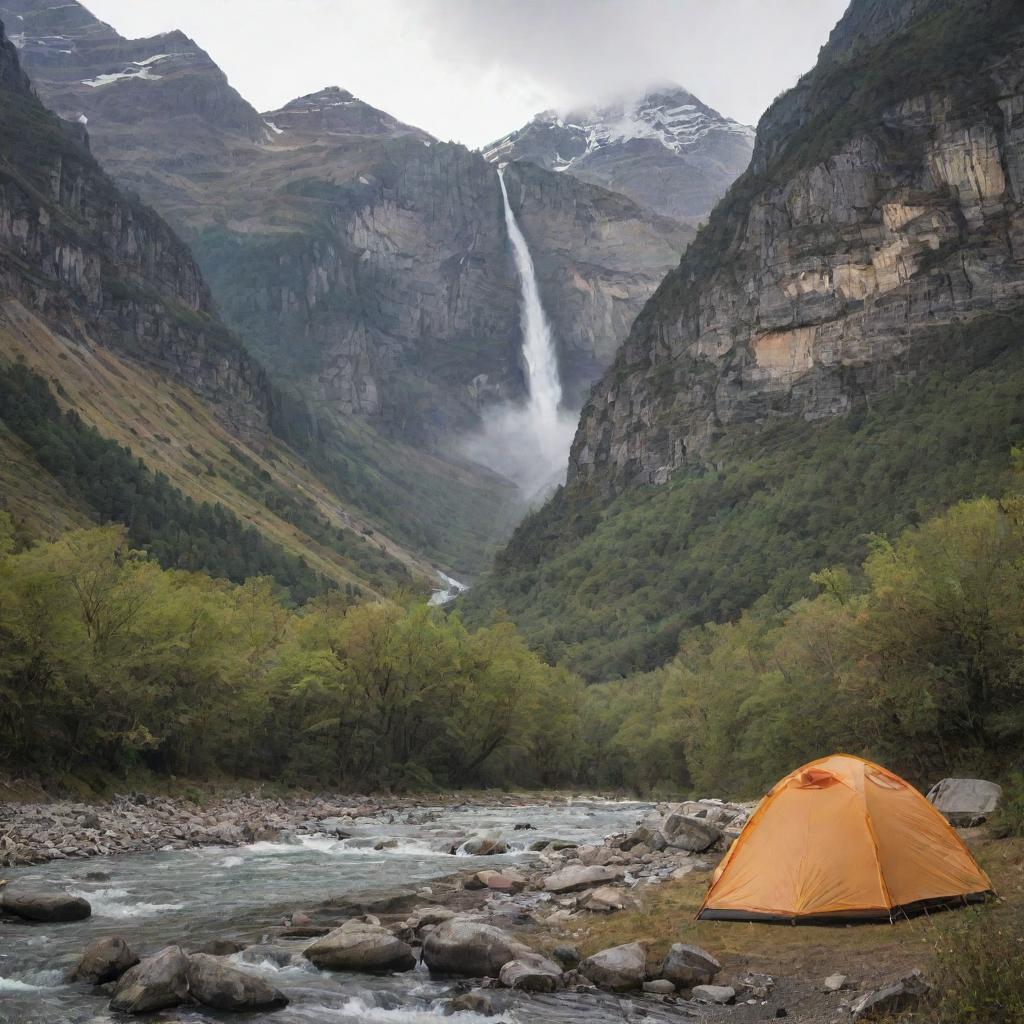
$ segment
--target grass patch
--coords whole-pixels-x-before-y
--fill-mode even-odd
[[[707,949],[723,963],[723,979],[750,971],[769,974],[788,989],[790,1015],[799,1020],[799,1002],[820,1003],[822,979],[836,972],[847,974],[853,983],[874,987],[921,968],[936,989],[925,1010],[904,1019],[940,1024],[1019,1024],[1024,969],[1024,839],[993,839],[980,835],[970,840],[972,851],[991,878],[1000,897],[975,910],[956,910],[885,924],[866,924],[832,927],[775,925],[742,922],[698,921],[694,919],[712,878],[708,871],[644,890],[642,908],[605,915],[592,914],[534,932],[534,945],[547,951],[567,942],[575,945],[584,956],[633,940],[647,942],[650,963],[664,956],[674,942],[692,943]]]

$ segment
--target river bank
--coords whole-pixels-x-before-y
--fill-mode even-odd
[[[322,835],[344,840],[375,825],[426,825],[446,814],[475,808],[564,807],[574,799],[600,801],[603,797],[563,794],[458,793],[424,796],[315,795],[269,796],[228,790],[208,793],[200,799],[140,793],[123,794],[104,801],[37,800],[0,803],[0,867],[44,863],[48,861],[178,850],[209,846],[239,846],[260,842],[290,842],[304,836]]]
[[[129,798],[104,805],[22,805],[23,825],[35,827],[46,813],[57,823],[95,813],[101,823],[147,830],[137,841],[154,844],[176,830],[188,832],[154,850],[104,857],[77,854],[45,859],[2,872],[10,887],[62,892],[91,904],[91,918],[68,923],[32,922],[0,914],[0,988],[11,1024],[124,1020],[106,1009],[114,989],[65,980],[91,942],[117,936],[141,959],[174,945],[190,955],[214,954],[218,971],[240,971],[273,987],[289,1004],[253,1018],[296,1024],[328,1021],[421,1024],[452,1012],[464,1024],[495,1018],[511,1024],[561,1024],[585,1019],[603,1024],[644,1019],[650,1024],[696,1019],[748,1022],[780,1018],[823,1024],[854,1019],[849,1009],[860,999],[919,968],[929,976],[937,949],[977,914],[970,910],[884,925],[836,928],[791,928],[692,920],[723,850],[741,826],[749,807],[711,802],[668,809],[647,803],[552,796],[543,801],[492,797],[427,806],[412,800],[311,797],[290,801],[253,797],[224,798],[201,808],[166,798]],[[1020,929],[1024,876],[1024,841],[995,839],[983,828],[963,833],[993,879],[1002,901],[981,911],[987,925]],[[315,961],[312,944],[337,941],[341,925],[380,945],[401,944],[415,965],[382,973],[343,959]],[[666,978],[676,942],[704,950],[715,963],[707,975],[729,998],[724,1006]],[[528,991],[477,967],[477,949],[493,940],[495,930],[525,964],[530,984],[555,991]],[[451,972],[430,967],[430,938],[452,920],[469,935]],[[624,948],[639,957],[637,980],[624,992],[609,991],[599,954]],[[214,1021],[190,997],[177,1009],[164,1010],[162,1021]],[[241,831],[242,839],[206,844],[223,825]],[[826,989],[825,979],[843,977],[835,990]]]

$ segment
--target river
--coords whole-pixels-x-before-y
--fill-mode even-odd
[[[529,863],[534,856],[526,848],[539,838],[595,842],[612,833],[628,831],[652,809],[643,803],[582,800],[564,803],[493,807],[420,808],[396,815],[394,822],[359,821],[348,840],[313,834],[290,842],[259,843],[239,848],[214,847],[111,858],[59,861],[5,871],[4,878],[70,890],[90,900],[94,915],[85,921],[65,924],[34,924],[0,920],[0,1022],[7,1024],[91,1024],[128,1019],[106,1011],[107,998],[82,985],[63,984],[63,974],[93,938],[122,934],[138,955],[146,955],[174,942],[193,948],[215,938],[237,938],[251,943],[293,911],[309,909],[328,899],[406,892],[466,868]],[[414,972],[385,977],[318,971],[298,956],[294,966],[239,965],[265,976],[291,999],[289,1007],[271,1014],[222,1015],[193,1008],[179,1008],[142,1019],[163,1021],[272,1020],[281,1024],[320,1022],[387,1022],[405,1024],[438,1020],[439,1000],[452,982],[434,979],[420,966]],[[485,831],[500,831],[510,844],[510,854],[483,858],[456,857],[445,852],[457,838]],[[522,1022],[579,1021],[579,1008],[560,1010],[555,996],[501,1017]],[[462,1012],[454,1020],[468,1024],[485,1018]],[[374,850],[381,840],[396,840],[393,848]],[[528,823],[534,829],[516,832],[515,825]],[[295,942],[296,951],[310,940]]]

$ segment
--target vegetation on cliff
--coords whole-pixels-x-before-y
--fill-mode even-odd
[[[602,507],[596,496],[579,488],[566,489],[520,526],[492,570],[464,600],[466,620],[475,624],[504,609],[548,661],[563,661],[590,681],[612,679],[661,666],[677,652],[681,630],[715,621],[730,621],[755,604],[774,612],[814,592],[810,574],[826,566],[858,567],[874,533],[895,536],[962,499],[1004,492],[1010,448],[1024,441],[1024,352],[1018,347],[1024,316],[991,316],[945,331],[936,340],[950,353],[943,369],[928,379],[847,416],[823,424],[783,421],[759,431],[739,433],[712,454],[713,465],[685,468],[664,485],[631,488]]]

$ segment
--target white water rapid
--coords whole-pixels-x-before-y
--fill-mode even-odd
[[[466,454],[514,480],[527,500],[545,497],[544,493],[563,481],[567,458],[576,426],[576,417],[561,409],[562,393],[555,347],[550,326],[540,298],[533,261],[527,244],[510,204],[502,168],[498,174],[504,208],[504,216],[520,284],[520,312],[528,395],[526,403],[499,407],[486,414],[482,433],[465,443]]]

